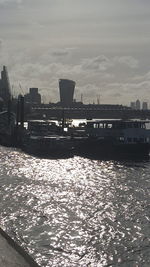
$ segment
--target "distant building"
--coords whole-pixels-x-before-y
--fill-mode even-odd
[[[147,110],[148,108],[148,103],[147,102],[143,102],[142,104],[142,108],[143,110]]]
[[[41,96],[38,92],[38,88],[30,88],[29,91],[29,93],[24,95],[24,99],[26,103],[35,104],[41,104]]]
[[[59,82],[59,86],[60,98],[60,102],[62,106],[71,106],[73,103],[73,99],[75,86],[75,82],[71,80],[65,79],[60,79]]]
[[[11,92],[9,80],[6,66],[3,66],[3,70],[1,72],[0,87],[0,98],[4,101],[4,105],[7,105],[8,101],[9,102],[11,98]]]
[[[135,102],[131,102],[130,105],[131,108],[134,109],[135,109]]]
[[[141,104],[139,100],[136,100],[135,104],[135,108],[138,110],[142,109],[141,108]]]

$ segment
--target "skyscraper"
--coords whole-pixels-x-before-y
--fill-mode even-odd
[[[29,93],[24,95],[25,102],[27,102],[31,104],[41,104],[41,96],[38,92],[38,88],[30,88],[29,91]]]
[[[59,87],[60,97],[60,101],[63,106],[71,106],[73,102],[74,91],[75,87],[75,82],[71,80],[65,79],[60,79],[59,82]]]
[[[149,109],[148,108],[148,103],[144,101],[142,105],[142,109],[145,110]]]
[[[3,100],[5,105],[6,104],[8,103],[8,102],[11,98],[11,92],[9,80],[6,66],[3,66],[3,70],[1,72],[0,87],[0,96]]]
[[[141,106],[141,104],[139,100],[136,100],[135,105],[137,110],[140,110]]]

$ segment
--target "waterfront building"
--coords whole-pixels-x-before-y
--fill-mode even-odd
[[[3,70],[1,72],[0,87],[0,98],[4,101],[4,105],[7,106],[9,101],[10,101],[11,97],[11,92],[9,80],[8,74],[6,66],[3,66]]]
[[[142,104],[142,109],[144,110],[148,110],[148,103],[144,101]]]
[[[24,99],[26,103],[35,104],[36,104],[40,105],[41,103],[41,96],[38,92],[38,88],[30,88],[29,91],[29,93],[24,95]]]
[[[60,100],[60,104],[63,106],[71,106],[73,103],[73,99],[75,86],[75,82],[71,80],[65,79],[61,79],[59,80],[59,84]]]

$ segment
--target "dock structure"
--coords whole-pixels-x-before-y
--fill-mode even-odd
[[[0,267],[40,267],[25,250],[21,247],[13,240],[8,236],[6,232],[4,232],[0,227]]]

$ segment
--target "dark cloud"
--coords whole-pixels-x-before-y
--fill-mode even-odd
[[[69,53],[69,51],[65,50],[56,50],[58,51],[54,51],[52,54],[53,56],[60,57],[67,56]]]

